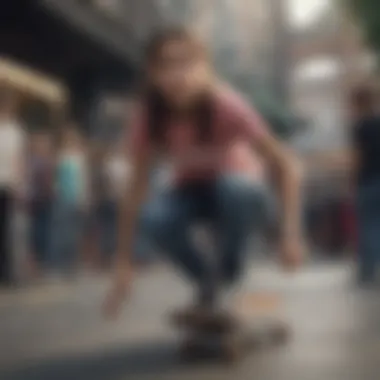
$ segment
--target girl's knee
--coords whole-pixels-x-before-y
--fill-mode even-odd
[[[216,192],[222,207],[227,207],[240,210],[248,208],[250,209],[255,208],[262,207],[265,203],[264,191],[260,184],[256,184],[249,177],[242,175],[228,175],[220,177],[217,181]]]
[[[163,205],[150,205],[152,206],[145,207],[141,214],[139,224],[140,230],[142,234],[147,238],[151,238],[154,240],[165,235],[172,233],[178,222],[175,211]]]

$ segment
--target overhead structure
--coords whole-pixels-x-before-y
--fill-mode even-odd
[[[28,67],[6,58],[0,58],[0,82],[2,86],[8,86],[13,89],[29,95],[44,101],[59,104],[65,103],[67,100],[67,90],[65,86],[57,80],[49,77],[43,74],[29,68]]]

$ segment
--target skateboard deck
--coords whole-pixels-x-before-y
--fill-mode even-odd
[[[284,344],[289,340],[291,333],[289,328],[274,312],[278,307],[278,303],[272,301],[263,303],[263,297],[259,298],[260,302],[257,302],[257,296],[247,299],[234,310],[234,315],[218,310],[212,310],[207,313],[200,314],[188,312],[173,313],[172,321],[182,334],[180,348],[181,357],[185,360],[207,360],[214,359],[229,362],[235,362],[256,349]]]
[[[185,336],[181,344],[180,349],[181,357],[186,360],[213,360],[211,359],[222,360],[228,362],[233,362],[241,358],[247,350],[247,343],[243,338],[243,336],[236,333],[209,333],[201,332],[203,333],[192,332]]]
[[[269,321],[265,320],[248,323],[244,321],[237,321],[233,324],[227,325],[220,324],[220,321],[216,321],[215,325],[209,324],[212,322],[207,320],[207,324],[203,324],[199,323],[186,326],[182,325],[179,326],[181,332],[180,351],[181,358],[185,360],[221,360],[227,362],[235,362],[251,352],[262,348],[275,346],[285,344],[289,338],[290,334],[290,330],[283,322],[276,320]]]
[[[288,327],[284,324],[276,321],[273,322],[255,326],[240,325],[240,329],[230,331],[218,332],[213,332],[199,331],[192,329],[187,330],[183,337],[180,349],[183,359],[220,359],[228,362],[232,362],[238,360],[251,352],[262,348],[275,346],[284,344],[288,341],[290,334]]]

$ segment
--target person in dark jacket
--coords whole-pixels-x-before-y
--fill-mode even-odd
[[[39,270],[45,269],[49,256],[48,252],[51,230],[51,214],[53,198],[53,189],[54,161],[52,149],[52,142],[50,136],[46,133],[41,132],[32,136],[28,165],[28,197],[30,221],[30,241],[33,266]]]
[[[377,266],[380,258],[380,116],[376,109],[376,97],[373,91],[367,87],[357,88],[352,94],[351,99],[351,106],[353,122],[352,137],[353,157],[353,171],[358,228],[358,278],[361,283],[370,283],[374,281],[376,277]]]

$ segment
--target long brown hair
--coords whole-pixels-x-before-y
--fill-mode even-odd
[[[158,145],[164,144],[165,132],[169,123],[173,118],[185,116],[191,120],[197,129],[198,135],[200,142],[206,142],[210,140],[213,120],[214,108],[214,103],[212,95],[206,91],[197,100],[191,107],[184,112],[179,110],[165,98],[161,92],[150,83],[146,81],[143,94],[144,103],[147,109],[149,133],[152,141]],[[145,55],[145,68],[151,67],[160,64],[162,57],[162,50],[167,43],[176,41],[184,43],[188,46],[189,51],[196,57],[208,61],[208,54],[205,47],[191,32],[184,28],[180,27],[173,27],[162,31],[153,35],[146,46]]]

